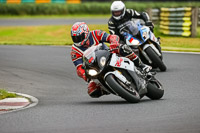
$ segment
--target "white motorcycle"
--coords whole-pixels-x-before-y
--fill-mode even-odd
[[[127,101],[131,103],[135,103],[139,102],[142,97],[146,95],[149,98],[154,100],[162,98],[164,94],[164,90],[161,84],[154,76],[154,74],[150,73],[145,73],[137,69],[134,64],[130,59],[124,57],[120,57],[116,54],[115,53],[111,53],[111,51],[103,49],[102,44],[98,44],[100,45],[90,47],[84,52],[83,57],[83,69],[84,67],[86,73],[86,77],[90,79],[98,79],[103,86],[104,90],[113,94],[121,97]]]

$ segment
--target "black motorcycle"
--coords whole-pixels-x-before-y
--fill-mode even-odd
[[[104,90],[113,94],[121,97],[127,101],[131,103],[135,103],[139,102],[142,97],[146,95],[149,98],[154,100],[162,98],[164,94],[164,90],[161,84],[154,76],[154,74],[150,73],[145,73],[135,67],[133,62],[129,59],[124,57],[121,57],[114,53],[110,53],[112,51],[103,49],[102,44],[98,44],[100,45],[90,47],[84,52],[83,57],[83,68],[85,69],[86,77],[90,79],[98,79],[103,86]]]

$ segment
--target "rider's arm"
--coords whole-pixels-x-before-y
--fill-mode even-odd
[[[114,18],[110,18],[108,22],[108,27],[110,34],[114,35],[118,35],[120,39],[120,43],[124,43],[124,36],[120,34],[118,29],[117,29],[115,25],[116,25],[116,22],[112,19]]]
[[[112,19],[109,19],[108,23],[108,27],[110,34],[118,34],[117,30],[114,23]]]
[[[154,25],[151,21],[149,15],[145,12],[139,13],[136,11],[132,9],[127,9],[126,11],[129,15],[131,18],[136,18],[144,20],[146,26],[149,26],[151,29],[152,31],[154,27]]]
[[[145,22],[150,21],[149,15],[145,12],[139,13],[136,11],[132,9],[127,9],[126,11],[131,17],[132,18],[136,18],[144,20]]]
[[[115,49],[119,47],[119,36],[115,35],[113,35],[109,34],[104,31],[98,30],[96,30],[95,33],[95,35],[99,42],[106,42],[110,43],[110,49]],[[119,50],[116,50],[116,54],[118,51]]]
[[[82,65],[81,63],[78,67],[77,65],[77,75],[82,78],[86,81],[87,81],[87,79],[85,75],[85,71],[82,67]]]
[[[109,34],[104,31],[100,30],[96,30],[94,31],[95,37],[99,42],[117,43],[119,43],[119,39],[118,35],[113,35]]]
[[[82,67],[83,60],[82,59],[82,55],[83,55],[80,50],[79,52],[77,48],[76,50],[76,48],[72,46],[71,54],[71,58],[73,62],[74,66],[75,65],[77,73],[78,76],[82,78],[86,81],[87,81],[87,79],[85,75],[85,71]]]

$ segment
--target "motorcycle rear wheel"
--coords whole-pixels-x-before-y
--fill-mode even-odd
[[[147,91],[148,89],[146,96],[153,100],[157,100],[163,97],[164,93],[164,89],[161,87],[160,89],[157,84],[153,82],[149,82],[147,86]]]
[[[138,103],[140,101],[140,97],[138,93],[135,91],[136,92],[131,92],[126,89],[120,85],[120,83],[116,80],[114,75],[113,74],[109,74],[105,79],[105,80],[109,87],[111,87],[111,89],[115,92],[121,97],[127,101],[131,103]]]

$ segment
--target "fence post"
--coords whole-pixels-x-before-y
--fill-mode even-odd
[[[149,8],[146,10],[149,16],[151,21],[152,21],[152,10],[153,9]]]
[[[200,26],[200,8],[198,8],[198,26]]]
[[[197,29],[196,31],[198,23],[198,9],[199,8],[195,7],[193,8],[192,9],[192,22],[191,33],[191,37],[196,37],[197,33]]]

